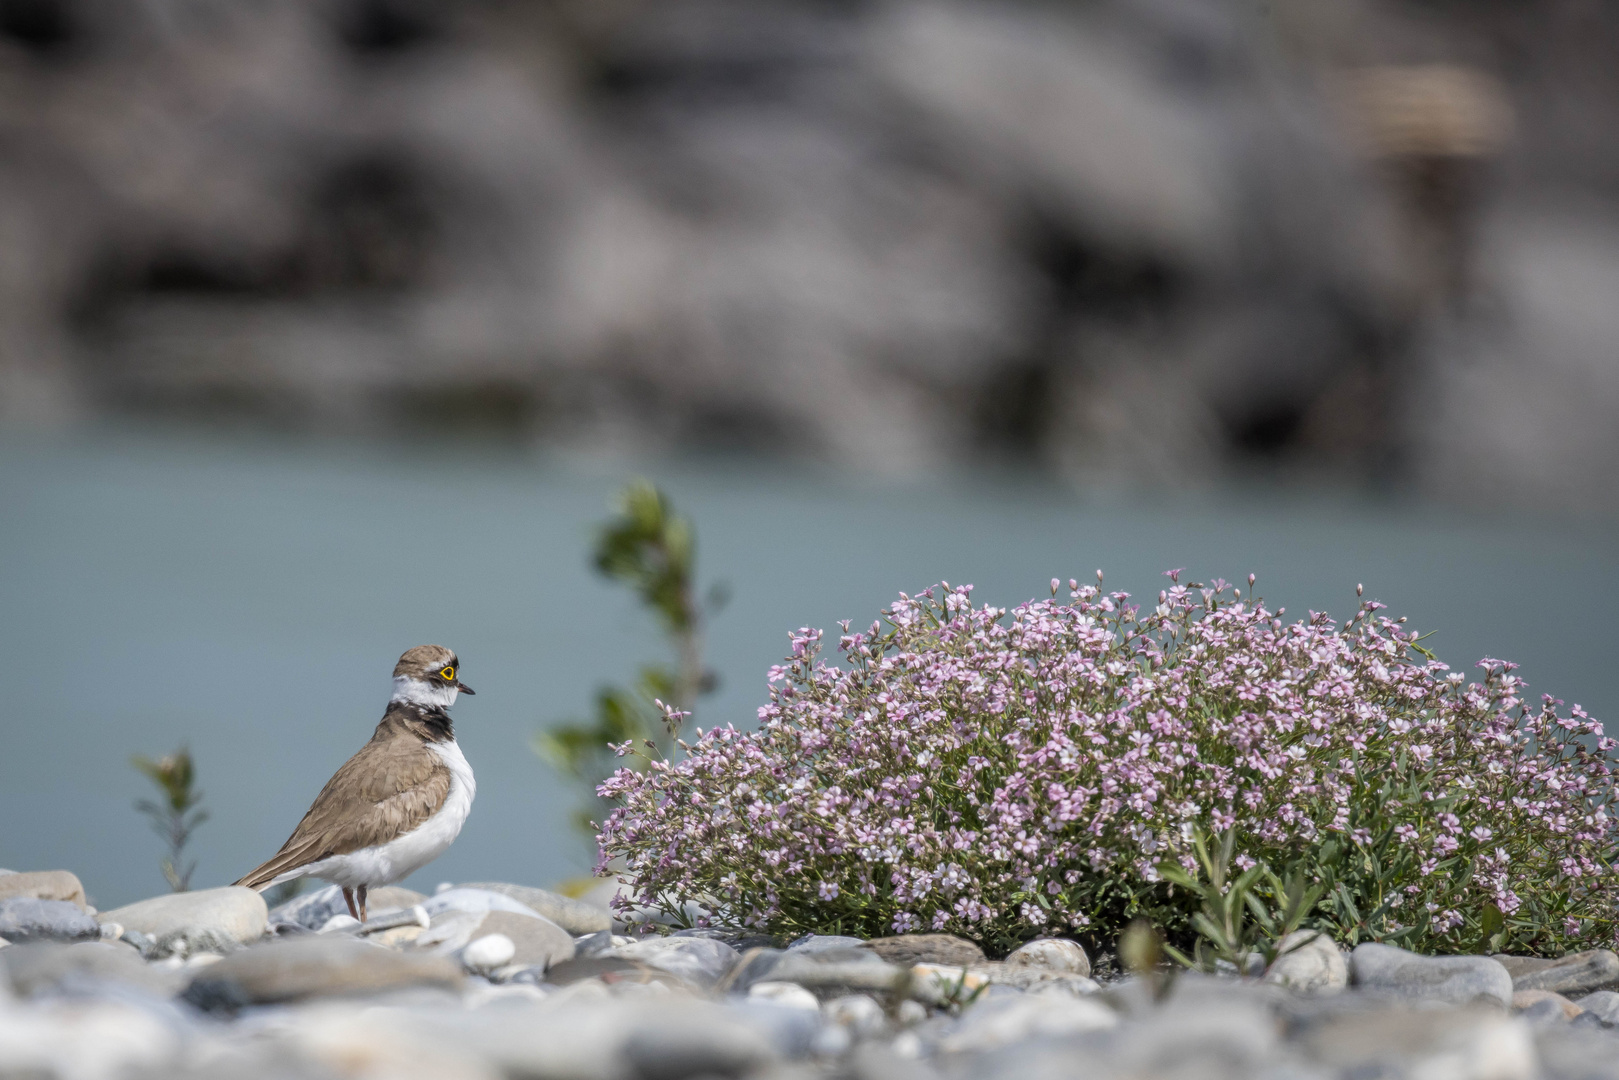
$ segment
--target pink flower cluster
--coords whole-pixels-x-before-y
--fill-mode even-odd
[[[1482,680],[1470,683],[1422,650],[1414,634],[1368,601],[1342,626],[1320,612],[1291,622],[1223,582],[1185,586],[1172,571],[1170,585],[1144,613],[1123,594],[1069,581],[1068,600],[1033,600],[1013,610],[972,606],[969,588],[940,587],[902,598],[864,633],[842,628],[840,666],[820,659],[821,632],[805,628],[792,636],[792,657],[770,672],[771,695],[756,733],[725,727],[702,732],[680,759],[617,772],[598,791],[619,804],[600,830],[602,865],[622,857],[637,905],[675,912],[695,897],[720,921],[777,929],[883,933],[941,929],[998,944],[1058,931],[1108,935],[1137,913],[1171,924],[1193,902],[1159,881],[1158,866],[1171,859],[1193,871],[1192,837],[1236,828],[1239,865],[1303,866],[1310,876],[1351,889],[1324,902],[1323,921],[1342,937],[1406,934],[1408,945],[1449,947],[1494,904],[1520,942],[1544,949],[1549,940],[1614,930],[1615,786],[1605,752],[1616,745],[1577,706],[1565,717],[1551,698],[1529,707],[1512,665],[1485,659]]]

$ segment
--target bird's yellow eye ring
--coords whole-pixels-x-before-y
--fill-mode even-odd
[[[453,681],[455,677],[455,670],[453,666],[448,666],[440,672],[441,678],[447,681]]]

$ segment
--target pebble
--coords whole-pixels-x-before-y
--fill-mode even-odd
[[[491,933],[476,938],[465,947],[461,956],[461,962],[468,971],[486,975],[512,962],[516,952],[516,946],[508,936],[498,933]]]
[[[793,982],[811,989],[894,992],[909,987],[913,982],[910,969],[890,964],[868,950],[837,949],[800,951],[784,951],[763,948],[749,951],[733,968],[718,989],[736,992],[744,991],[755,982],[768,980]]]
[[[1528,1023],[1508,1017],[1494,1007],[1475,1007],[1454,1009],[1389,1008],[1352,1010],[1306,1029],[1300,1042],[1309,1055],[1341,1077],[1443,1077],[1447,1080],[1534,1080],[1537,1073],[1536,1051]]]
[[[43,942],[18,945],[8,950],[0,964],[0,985],[9,982],[11,991],[24,998],[40,993],[77,988],[83,990],[101,981],[137,987],[166,997],[180,990],[184,980],[143,962],[138,952],[127,945],[96,941],[69,945]]]
[[[986,959],[982,949],[975,943],[953,935],[928,933],[930,934],[910,934],[870,939],[865,946],[887,961],[904,967],[921,963],[947,965],[962,967],[983,963]]]
[[[570,934],[576,936],[612,930],[612,914],[607,908],[543,889],[504,883],[467,883],[463,888],[492,891],[508,896],[555,923]]]
[[[839,996],[828,1000],[822,1008],[823,1013],[827,1019],[848,1029],[856,1038],[875,1038],[885,1033],[888,1026],[887,1017],[882,1005],[869,995],[856,994]]]
[[[49,900],[18,896],[0,901],[0,936],[14,944],[36,941],[54,941],[67,942],[100,940],[100,925],[78,905],[65,900]]]
[[[1262,977],[1265,982],[1284,986],[1296,993],[1308,995],[1339,993],[1348,986],[1348,965],[1343,954],[1328,935],[1312,930],[1299,930],[1286,935],[1279,943],[1279,955]]]
[[[976,1003],[964,1013],[955,1031],[941,1041],[941,1049],[950,1052],[991,1050],[1034,1037],[1064,1036],[1109,1029],[1119,1025],[1119,1014],[1099,1001],[1039,995],[1019,995]]]
[[[1511,977],[1500,963],[1486,956],[1424,956],[1381,944],[1363,943],[1350,953],[1350,972],[1353,985],[1401,997],[1463,1005],[1479,1002],[1489,1002],[1505,1008],[1510,1004],[1513,990]]]
[[[1087,954],[1080,944],[1071,940],[1056,938],[1044,938],[1028,942],[1008,954],[1004,962],[1009,968],[1028,967],[1087,977],[1091,975],[1091,965]]]
[[[15,898],[28,898],[69,902],[75,904],[81,911],[87,908],[87,899],[81,883],[74,873],[64,870],[51,870],[19,873],[15,872],[0,875],[0,900]]]
[[[102,999],[96,1000],[71,999],[36,1003],[14,1008],[0,1008],[0,1075],[9,1078],[50,1078],[54,1080],[113,1080],[134,1075],[153,1077],[175,1075],[183,1040],[172,1019],[137,1002]]]
[[[271,942],[233,953],[194,976],[183,996],[192,1004],[205,1010],[231,1010],[252,1004],[278,1003],[326,996],[370,994],[407,987],[434,987],[456,990],[463,984],[460,967],[451,958],[424,954],[408,954],[380,948],[343,936],[322,937],[311,936]]]
[[[855,949],[863,949],[866,945],[865,939],[855,937],[838,935],[823,935],[807,934],[793,941],[786,949],[790,952],[809,953]]]
[[[1573,1020],[1585,1010],[1562,995],[1546,990],[1521,990],[1514,992],[1511,1003],[1513,1012],[1531,1023],[1541,1023],[1550,1022],[1563,1023]]]
[[[1609,991],[1596,991],[1573,1000],[1584,1012],[1592,1014],[1604,1022],[1612,1024],[1619,1024],[1619,992]]]
[[[766,980],[754,983],[748,989],[747,996],[749,1000],[766,1001],[777,1005],[819,1012],[821,1006],[819,1000],[812,992],[792,982]]]
[[[781,1056],[766,1031],[740,1021],[740,1016],[719,1010],[707,1015],[703,1012],[687,1013],[682,1023],[680,1015],[661,1017],[632,1029],[619,1052],[631,1070],[643,1080],[676,1080],[688,1077],[741,1077],[756,1073]]]
[[[493,911],[485,914],[474,931],[474,936],[501,935],[513,943],[514,953],[513,963],[544,968],[572,959],[575,954],[574,940],[567,932],[548,919],[502,911]]]
[[[152,938],[154,943],[149,955],[185,955],[202,951],[226,952],[262,938],[268,926],[268,912],[262,896],[255,890],[238,886],[175,893],[156,897],[100,914],[100,921],[114,923]]]
[[[1571,954],[1557,959],[1506,956],[1502,955],[1492,957],[1505,967],[1512,978],[1514,990],[1547,990],[1566,995],[1574,995],[1619,987],[1619,956],[1607,949],[1594,949]]]
[[[486,913],[492,911],[502,911],[534,917],[541,917],[539,913],[527,905],[502,893],[483,888],[453,887],[449,889],[443,889],[422,901],[421,905],[430,917],[451,911],[470,913]]]
[[[710,939],[665,937],[647,939],[628,945],[615,947],[606,954],[622,959],[637,961],[674,974],[701,987],[713,987],[738,963],[739,955],[734,949],[720,941]]]

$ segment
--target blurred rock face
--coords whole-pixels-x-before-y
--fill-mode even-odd
[[[1236,0],[1112,0],[1089,4],[692,0],[573,2],[0,0],[0,414],[19,423],[129,410],[357,431],[490,431],[579,448],[764,450],[892,473],[991,456],[1033,458],[1082,479],[1184,481],[1251,459],[1303,459],[1351,470],[1465,479],[1480,437],[1474,425],[1443,418],[1526,377],[1509,344],[1490,334],[1507,375],[1448,375],[1468,306],[1490,285],[1478,252],[1527,251],[1530,283],[1589,264],[1534,247],[1556,230],[1483,241],[1492,159],[1509,141],[1488,73],[1399,72],[1436,33],[1395,8],[1284,2],[1263,18]],[[1488,18],[1421,7],[1443,41],[1491,42]],[[1374,61],[1395,73],[1367,83]]]

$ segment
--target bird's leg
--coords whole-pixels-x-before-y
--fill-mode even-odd
[[[342,892],[351,916],[360,919],[359,912],[356,907],[354,891],[348,887],[342,887]]]
[[[368,885],[361,884],[356,889],[359,912],[358,917],[361,923],[367,922],[367,899]]]

